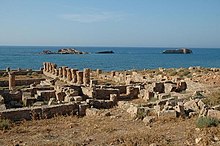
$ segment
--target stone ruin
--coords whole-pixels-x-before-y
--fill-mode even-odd
[[[7,118],[13,120],[49,118],[57,115],[74,114],[79,116],[92,115],[96,112],[97,109],[108,109],[117,106],[124,109],[134,118],[142,119],[147,124],[153,121],[157,117],[189,117],[198,114],[203,116],[212,115],[220,115],[216,110],[210,109],[198,98],[187,100],[178,97],[178,93],[187,91],[187,83],[180,80],[176,82],[169,80],[169,78],[161,78],[157,80],[153,80],[145,75],[139,74],[134,71],[130,73],[126,71],[124,72],[120,72],[112,71],[108,74],[103,73],[100,69],[93,71],[87,68],[82,70],[68,68],[67,66],[57,67],[57,65],[49,62],[44,62],[42,72],[48,78],[38,84],[31,84],[29,88],[25,88],[20,91],[15,91],[13,93],[8,93],[0,94],[0,118]],[[9,74],[9,90],[13,90],[15,86],[15,74],[11,71]],[[138,99],[138,98],[143,100],[142,105],[132,104],[126,100]],[[98,80],[111,80],[117,83],[113,85],[109,84],[100,84]],[[16,101],[13,106],[8,106],[6,103]]]

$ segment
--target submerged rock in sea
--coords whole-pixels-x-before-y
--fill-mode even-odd
[[[166,50],[161,53],[165,54],[191,54],[192,52],[192,50],[185,48],[180,48],[182,49],[170,50]]]

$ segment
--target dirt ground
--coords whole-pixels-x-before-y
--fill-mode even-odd
[[[146,125],[140,120],[135,120],[131,119],[128,113],[116,107],[107,111],[111,114],[107,116],[104,115],[100,116],[86,116],[81,118],[74,116],[61,116],[50,119],[31,121],[25,121],[19,124],[14,125],[10,130],[0,132],[0,145],[4,146],[9,145],[23,145],[32,146],[43,145],[48,146],[61,145],[91,146],[95,145],[100,146],[112,145],[127,146],[147,146],[151,144],[155,144],[161,146],[175,146],[196,145],[195,140],[197,138],[201,138],[201,142],[197,145],[220,145],[217,138],[220,138],[220,127],[198,129],[195,124],[196,118],[186,119],[179,118],[173,119],[158,119],[150,125]]]

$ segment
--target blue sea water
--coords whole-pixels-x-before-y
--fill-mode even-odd
[[[43,62],[53,62],[60,66],[67,66],[73,68],[84,69],[82,68],[101,69],[106,71],[115,70],[142,69],[151,69],[160,67],[167,68],[174,68],[195,66],[210,67],[216,67],[220,68],[220,48],[190,48],[194,52],[191,54],[162,54],[161,52],[166,49],[171,49],[169,48],[157,48],[123,47],[73,47],[81,51],[91,52],[88,54],[83,55],[63,54],[56,54],[44,55],[39,53],[45,50],[57,51],[59,49],[64,47],[60,46],[0,46],[0,69],[4,69],[9,67],[13,69],[21,68],[26,69],[30,68],[35,69],[39,69],[42,65]],[[100,51],[104,51],[106,50],[111,50],[115,52],[114,54],[95,54],[95,52]]]

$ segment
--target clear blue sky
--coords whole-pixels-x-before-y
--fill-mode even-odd
[[[0,0],[0,45],[63,45],[86,46],[135,46],[158,47],[220,47],[220,0]]]

